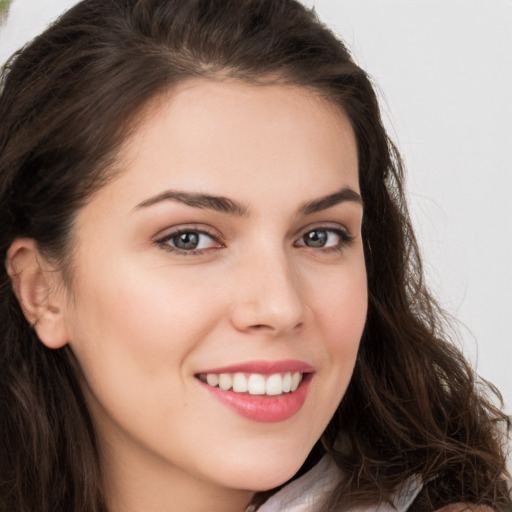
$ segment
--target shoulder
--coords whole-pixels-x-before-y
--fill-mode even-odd
[[[452,490],[443,488],[442,486],[436,485],[437,481],[434,479],[422,485],[417,493],[405,509],[406,512],[498,512],[494,509],[487,505],[472,503],[468,501],[459,501],[457,498],[457,492]]]
[[[495,510],[488,506],[484,505],[477,505],[469,503],[453,503],[437,509],[435,512],[467,512],[465,511],[472,512],[495,512]]]

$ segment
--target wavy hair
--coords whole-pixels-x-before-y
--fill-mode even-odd
[[[72,275],[72,233],[74,217],[90,196],[115,174],[112,169],[120,146],[136,126],[145,104],[189,78],[236,79],[251,83],[288,83],[311,89],[345,111],[356,135],[361,192],[365,205],[363,232],[369,295],[368,316],[353,377],[345,395],[325,433],[298,474],[307,470],[327,450],[347,476],[330,495],[324,510],[339,510],[341,506],[388,501],[403,481],[414,474],[432,482],[443,502],[470,502],[504,510],[512,503],[506,482],[505,443],[508,419],[492,402],[495,389],[480,382],[450,339],[444,317],[424,285],[418,249],[406,208],[401,160],[383,127],[375,93],[368,75],[356,65],[343,43],[317,19],[315,13],[294,0],[84,0],[11,58],[2,71],[0,106],[0,255],[3,260],[15,237],[33,238],[41,251]],[[74,371],[75,360],[69,347],[50,351],[40,342],[22,312],[3,264],[0,280],[0,510],[26,512],[107,512],[94,427]],[[270,493],[259,493],[253,503],[262,503]]]

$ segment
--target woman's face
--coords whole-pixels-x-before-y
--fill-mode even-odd
[[[153,500],[160,481],[170,483],[175,492],[190,496],[193,489],[256,491],[276,487],[296,472],[330,420],[344,394],[351,377],[366,316],[367,300],[366,276],[361,235],[362,206],[359,195],[357,154],[353,132],[345,115],[307,90],[284,85],[260,86],[223,82],[191,81],[153,104],[120,153],[120,175],[97,193],[79,213],[75,225],[75,274],[65,315],[68,340],[82,370],[84,390],[99,436],[102,455],[113,489],[125,487],[120,496],[140,487]]]

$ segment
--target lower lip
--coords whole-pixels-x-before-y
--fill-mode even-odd
[[[277,396],[257,395],[243,394],[230,391],[224,391],[217,387],[212,387],[207,384],[200,382],[216,399],[242,416],[257,422],[268,423],[272,423],[284,421],[296,414],[302,407],[306,399],[312,374],[305,374],[296,391]]]

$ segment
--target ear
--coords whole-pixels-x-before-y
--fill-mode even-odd
[[[7,252],[6,266],[13,283],[13,288],[27,320],[34,328],[40,340],[49,348],[55,349],[63,347],[69,341],[64,319],[65,296],[60,280],[60,273],[53,267],[46,260],[40,253],[34,240],[26,238],[18,238],[12,244]]]

